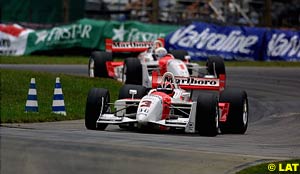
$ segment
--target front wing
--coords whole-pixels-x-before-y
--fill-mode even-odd
[[[173,128],[177,128],[184,129],[186,133],[195,133],[196,131],[195,127],[196,115],[196,102],[192,102],[191,107],[191,109],[189,117],[179,117],[175,119],[166,119],[149,121],[150,124],[154,124],[165,127]],[[113,124],[117,125],[122,124],[134,123],[138,124],[138,120],[136,118],[136,113],[129,114],[125,115],[125,114],[120,115],[111,113],[108,113],[100,115],[97,121],[98,124]],[[122,100],[123,103],[126,100]],[[129,100],[127,101],[131,101],[133,100]],[[119,105],[120,107],[120,102]]]

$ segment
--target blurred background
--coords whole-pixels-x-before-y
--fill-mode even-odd
[[[149,23],[158,24],[162,23],[167,24],[183,25],[188,24],[192,21],[198,21],[214,23],[221,25],[260,26],[258,27],[285,28],[298,30],[300,27],[300,0],[241,0],[237,1],[233,0],[50,0],[2,0],[1,3],[0,23],[17,23],[30,28],[36,29],[52,27],[56,25],[67,24],[83,18],[87,18],[107,20],[117,20],[121,21],[128,20],[136,20]]]

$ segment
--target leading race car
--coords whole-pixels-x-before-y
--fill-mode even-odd
[[[151,88],[152,71],[158,71],[162,75],[166,72],[172,72],[176,76],[182,76],[186,77],[193,76],[201,76],[205,73],[206,67],[201,67],[196,63],[189,62],[190,58],[185,50],[171,50],[169,54],[164,47],[162,39],[159,39],[153,42],[114,42],[110,39],[106,39],[106,52],[95,51],[91,55],[89,62],[89,77],[109,77],[114,78],[126,84],[133,84],[142,85],[148,88]],[[225,74],[223,59],[219,58],[209,58],[208,61],[207,67],[210,67],[209,73]],[[112,52],[140,52],[137,58],[126,58],[125,61],[113,61],[112,56]],[[216,72],[211,71],[213,66],[216,66]]]
[[[109,124],[114,124],[118,125],[122,128],[141,128],[145,127],[153,129],[164,130],[181,130],[187,133],[198,133],[205,136],[216,136],[219,132],[224,133],[234,133],[243,134],[246,132],[248,124],[248,104],[247,93],[242,90],[225,88],[225,74],[220,74],[219,78],[211,77],[209,74],[201,78],[197,77],[190,77],[174,76],[171,72],[167,72],[161,77],[157,72],[153,72],[152,89],[148,92],[144,86],[138,85],[129,85],[125,84],[120,90],[119,97],[114,103],[110,103],[110,98],[109,91],[105,89],[94,88],[90,90],[87,99],[85,117],[85,124],[87,129],[98,130],[105,130]],[[114,111],[111,110],[111,105],[114,105]],[[201,93],[197,93],[200,89]]]

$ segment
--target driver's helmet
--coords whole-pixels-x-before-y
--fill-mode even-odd
[[[163,47],[164,46],[161,40],[155,40],[153,43],[154,49],[161,47]]]
[[[158,47],[160,48],[156,48],[154,51],[154,54],[157,60],[158,60],[163,57],[167,55],[167,50],[163,47]]]
[[[167,94],[171,96],[175,95],[174,94],[174,89],[175,89],[174,85],[170,82],[166,82],[163,84],[158,85],[157,90],[157,91],[166,93]]]

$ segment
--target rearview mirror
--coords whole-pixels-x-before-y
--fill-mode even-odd
[[[138,94],[137,93],[137,90],[134,90],[130,89],[129,91],[129,95],[130,93],[132,95],[132,99],[134,99],[134,95]]]

